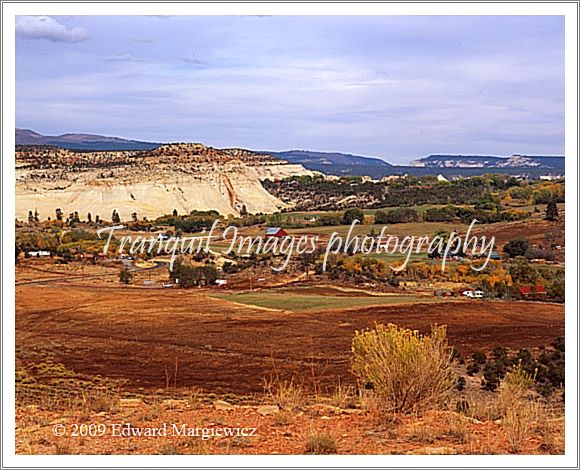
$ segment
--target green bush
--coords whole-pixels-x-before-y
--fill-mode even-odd
[[[379,210],[375,214],[375,223],[380,224],[386,224],[405,223],[418,221],[419,219],[418,213],[414,210],[410,208],[399,208],[393,209],[387,212]]]
[[[195,266],[185,263],[180,260],[176,260],[174,264],[173,269],[169,271],[169,278],[174,281],[178,280],[181,287],[184,288],[190,288],[194,286],[209,285],[213,285],[218,277],[218,270],[214,264],[208,264],[201,266]]]
[[[474,364],[483,365],[487,360],[486,354],[480,351],[478,351],[472,354],[472,360]]]
[[[525,239],[521,238],[517,238],[510,241],[504,245],[503,250],[511,259],[517,256],[524,256],[529,248],[530,246],[529,241]]]
[[[472,363],[467,367],[466,371],[469,376],[473,376],[479,372],[480,372],[480,366],[476,363]]]
[[[563,338],[559,338],[552,343],[554,349],[544,351],[540,356],[537,363],[538,369],[538,375],[536,379],[541,393],[548,396],[555,388],[564,386],[565,382],[565,351]]]
[[[344,213],[342,219],[343,224],[350,225],[355,220],[359,220],[360,224],[364,224],[364,214],[362,210],[358,208],[350,208],[352,209],[347,209]]]
[[[433,208],[425,210],[425,220],[428,222],[451,222],[455,220],[455,214],[453,209],[448,207],[441,208]]]
[[[483,371],[482,386],[483,389],[489,391],[493,391],[497,390],[501,380],[505,375],[506,371],[506,367],[503,362],[496,360],[487,363],[485,366]]]

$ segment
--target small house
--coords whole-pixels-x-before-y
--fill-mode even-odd
[[[266,237],[269,238],[271,237],[280,238],[288,236],[288,234],[283,228],[279,227],[268,227],[266,230]]]
[[[518,287],[519,292],[522,298],[527,299],[543,299],[547,297],[547,293],[544,287],[539,285],[533,286],[522,286]]]
[[[39,251],[29,251],[28,254],[31,257],[38,257],[36,258],[45,257],[49,257],[50,255],[50,251],[41,250]]]

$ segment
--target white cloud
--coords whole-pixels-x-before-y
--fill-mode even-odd
[[[76,27],[68,28],[54,19],[48,16],[18,16],[16,19],[16,32],[19,36],[32,39],[45,39],[54,42],[65,42],[70,43],[81,42],[88,38],[88,31],[83,28]]]
[[[93,133],[122,135],[153,141],[202,141],[217,147],[244,147],[268,149],[309,148],[381,156],[398,163],[432,153],[478,153],[508,155],[513,153],[556,154],[563,152],[564,94],[563,20],[553,17],[512,17],[508,18],[444,17],[276,17],[269,19],[200,16],[169,19],[99,16],[67,19],[52,17],[63,26],[88,25],[92,38],[80,47],[59,47],[49,53],[35,41],[18,36],[17,61],[17,118],[22,127],[47,129],[50,122],[62,132],[84,129]]]
[[[133,56],[129,54],[125,54],[121,55],[113,55],[105,57],[104,60],[110,62],[144,62],[144,59],[138,58]]]

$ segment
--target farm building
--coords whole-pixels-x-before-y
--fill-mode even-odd
[[[43,250],[39,251],[29,251],[28,254],[31,257],[48,257],[51,255],[50,251],[46,251]]]
[[[547,296],[547,292],[543,286],[535,285],[537,286],[519,286],[518,289],[521,296],[525,299],[543,299]]]
[[[268,227],[266,230],[266,237],[274,237],[279,238],[287,236],[288,234],[283,228],[279,227]]]

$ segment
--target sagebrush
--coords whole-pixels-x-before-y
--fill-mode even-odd
[[[448,345],[445,326],[434,325],[430,335],[422,335],[417,331],[398,327],[393,324],[383,325],[378,323],[375,328],[356,332],[352,344],[352,365],[354,373],[364,382],[365,386],[373,389],[384,412],[407,413],[425,410],[439,405],[447,396],[455,384],[456,379],[452,370],[452,350]]]

